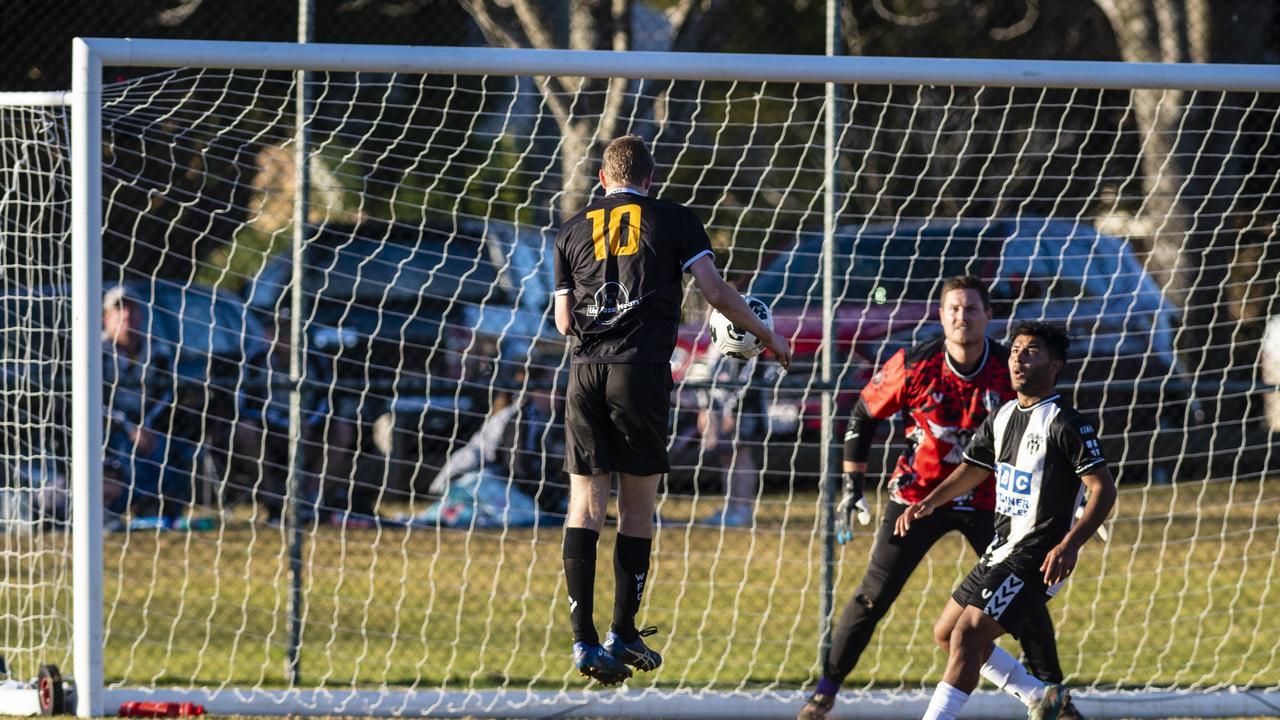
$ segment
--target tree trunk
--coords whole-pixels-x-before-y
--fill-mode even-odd
[[[1215,351],[1225,348],[1234,325],[1224,292],[1240,231],[1231,215],[1250,213],[1258,208],[1234,206],[1245,178],[1260,171],[1240,142],[1239,130],[1247,112],[1242,109],[1260,101],[1251,94],[1194,93],[1139,89],[1133,93],[1136,123],[1142,136],[1142,163],[1145,197],[1140,213],[1155,229],[1149,270],[1161,281],[1167,296],[1183,307],[1183,329],[1178,347],[1185,367],[1190,370],[1221,368],[1230,363],[1230,353]],[[1273,62],[1277,51],[1266,41],[1277,9],[1276,0],[1253,3],[1212,3],[1207,0],[1095,0],[1113,25],[1124,60],[1147,62],[1258,62],[1257,49],[1267,48]],[[1262,202],[1242,198],[1241,203]]]
[[[1187,175],[1183,157],[1177,152],[1184,92],[1153,89],[1139,89],[1132,92],[1135,120],[1140,135],[1144,198],[1139,213],[1139,220],[1149,220],[1154,232],[1148,269],[1170,296],[1181,304],[1185,299],[1188,279],[1183,271],[1182,250],[1189,228],[1189,212],[1178,204]],[[1112,24],[1124,60],[1130,62],[1187,62],[1190,48],[1184,42],[1186,34],[1168,26],[1182,17],[1180,0],[1095,0]]]
[[[475,20],[492,45],[514,47],[561,48],[566,37],[571,49],[610,49],[621,52],[631,49],[632,0],[577,0],[540,3],[529,0],[461,0],[464,7]],[[561,192],[558,203],[563,218],[575,213],[588,202],[596,180],[597,154],[601,147],[620,132],[621,112],[629,82],[621,79],[538,78],[537,83],[557,121],[561,136],[559,147],[562,173]],[[668,14],[672,19],[672,51],[700,49],[706,37],[716,31],[730,5],[729,0],[683,0]],[[653,98],[640,99],[633,115],[644,118],[652,109]]]

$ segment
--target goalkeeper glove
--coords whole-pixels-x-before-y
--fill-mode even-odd
[[[863,472],[844,473],[843,489],[841,497],[836,507],[835,520],[835,534],[836,540],[840,545],[852,541],[852,519],[855,512],[860,525],[870,524],[871,516],[863,492],[865,478]]]

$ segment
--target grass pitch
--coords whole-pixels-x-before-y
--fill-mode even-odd
[[[579,687],[569,667],[568,607],[561,572],[559,528],[463,531],[404,528],[360,530],[320,527],[308,533],[301,665],[304,684],[334,687]],[[1091,542],[1066,590],[1052,602],[1062,661],[1073,685],[1164,687],[1229,684],[1270,686],[1280,674],[1280,626],[1274,622],[1280,600],[1280,480],[1122,489],[1109,543]],[[630,684],[718,688],[799,687],[816,681],[822,568],[816,493],[766,496],[752,530],[705,528],[679,523],[715,510],[716,501],[667,498],[641,621],[661,628],[655,639],[667,662],[658,673],[639,676]],[[106,536],[106,672],[110,683],[283,687],[289,632],[288,558],[285,533],[240,514],[207,533],[137,531]],[[941,542],[904,590],[847,685],[916,688],[937,682],[945,660],[930,642],[930,626],[956,581],[970,568],[975,557],[956,535]],[[69,541],[45,540],[42,552],[9,553],[9,576],[32,580],[4,587],[7,646],[37,649],[10,656],[11,664],[53,660],[69,665]],[[836,609],[852,594],[870,550],[869,530],[838,551]],[[597,624],[605,628],[612,606],[612,531],[601,542],[596,601]]]

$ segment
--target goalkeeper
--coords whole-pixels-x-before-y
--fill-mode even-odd
[[[959,465],[970,438],[988,415],[1015,396],[1008,372],[1008,350],[985,335],[992,316],[987,288],[977,276],[959,276],[948,279],[942,286],[940,316],[944,336],[897,352],[879,369],[860,394],[846,433],[843,465],[844,483],[836,513],[836,538],[841,545],[851,540],[853,515],[864,525],[871,520],[864,497],[864,480],[872,438],[882,421],[905,411],[907,448],[898,459],[889,483],[890,498],[882,512],[866,573],[839,617],[823,666],[823,676],[798,716],[799,720],[825,719],[846,676],[853,670],[875,629],[929,549],[946,534],[958,530],[980,556],[993,539],[995,489],[991,478],[913,525],[904,537],[894,537],[894,525],[907,506],[923,499]],[[1050,614],[1042,604],[1029,616],[1021,637],[1027,668],[1043,681],[1059,684],[1063,679]],[[1067,706],[1059,717],[1080,718],[1074,706]]]

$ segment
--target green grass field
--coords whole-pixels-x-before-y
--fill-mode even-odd
[[[576,687],[580,681],[567,673],[568,614],[560,568],[560,529],[494,531],[352,530],[324,527],[312,534],[304,558],[307,572],[302,664],[304,683],[329,686]],[[1051,606],[1058,625],[1062,661],[1073,683],[1130,686],[1272,685],[1280,674],[1280,628],[1274,621],[1280,601],[1280,481],[1123,489],[1109,544],[1091,543],[1074,578]],[[659,672],[631,683],[710,688],[799,687],[815,680],[820,601],[821,539],[815,531],[816,497],[813,493],[765,498],[755,530],[723,530],[667,524],[660,532],[642,621],[662,629],[655,638],[668,661]],[[107,535],[107,676],[113,683],[283,686],[289,606],[285,534],[240,517],[209,533],[136,532]],[[974,558],[956,537],[947,539],[920,568],[869,647],[848,686],[917,687],[937,682],[944,658],[931,644],[929,630],[949,591]],[[70,600],[67,592],[50,592],[22,603],[21,586],[4,588],[6,638],[11,648],[34,633],[29,615]],[[871,540],[864,532],[839,553],[837,603],[846,601],[861,573]],[[607,624],[612,602],[611,533],[601,544],[596,614],[598,625]],[[50,551],[38,562],[9,554],[10,571],[55,581],[66,556]],[[44,619],[43,654],[56,660],[69,644],[69,623]],[[705,513],[714,505],[673,498],[661,507],[668,521]]]

